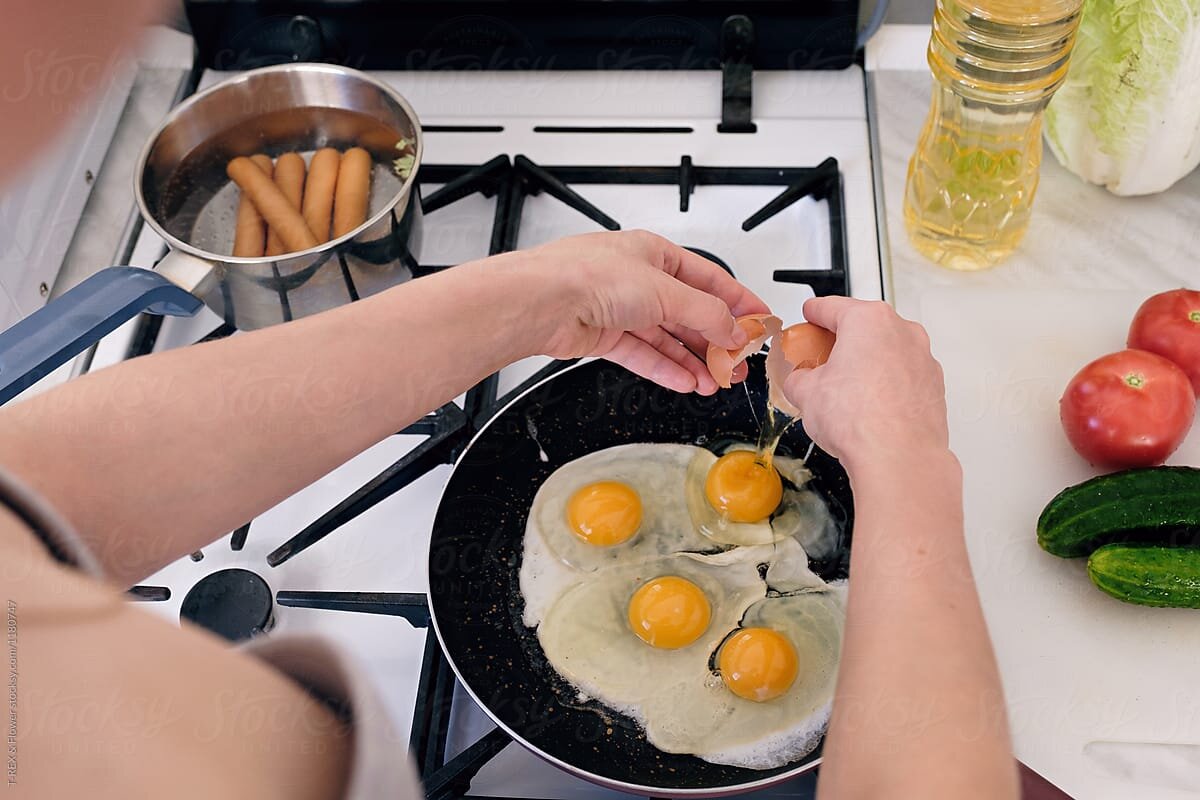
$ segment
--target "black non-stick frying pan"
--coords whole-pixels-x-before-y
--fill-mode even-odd
[[[605,361],[583,362],[531,388],[503,409],[475,437],[456,464],[446,486],[434,521],[430,551],[430,609],[442,648],[462,684],[494,720],[522,744],[563,769],[612,788],[648,795],[715,796],[761,788],[812,768],[819,760],[820,749],[803,759],[772,770],[759,771],[711,764],[691,756],[666,754],[651,745],[633,722],[595,703],[578,703],[575,692],[548,665],[533,630],[522,625],[523,604],[518,579],[526,518],[537,489],[556,468],[590,452],[625,443],[646,442],[691,443],[715,448],[731,440],[756,442],[766,394],[762,356],[752,357],[747,382],[709,398],[670,392]],[[828,562],[812,565],[826,579],[846,577],[853,506],[847,476],[837,461],[818,449],[808,457],[814,488],[825,498],[844,532],[839,554]],[[811,442],[798,425],[784,435],[779,452],[803,457]]]

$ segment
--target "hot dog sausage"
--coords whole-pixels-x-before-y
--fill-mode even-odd
[[[316,238],[305,223],[304,219],[275,184],[256,164],[246,157],[236,157],[227,164],[227,174],[252,201],[271,229],[276,231],[289,252],[304,250],[318,245]]]
[[[255,205],[245,193],[241,192],[238,206],[233,249],[232,255],[236,257],[260,257],[264,255],[264,244],[266,233],[266,224]],[[273,166],[270,157],[258,153],[250,158],[269,178],[272,174]]]
[[[329,235],[336,183],[338,178],[340,155],[334,148],[323,148],[315,153],[312,157],[305,186],[302,209],[304,219],[317,240],[322,243],[329,240]]]
[[[274,182],[297,211],[301,210],[306,171],[306,166],[303,158],[295,152],[281,154],[277,159],[274,168]],[[278,255],[289,252],[274,229],[269,229],[265,255]]]
[[[364,148],[354,147],[347,150],[341,157],[337,181],[333,213],[333,238],[338,237],[354,229],[365,222],[367,215],[372,165],[371,155]]]

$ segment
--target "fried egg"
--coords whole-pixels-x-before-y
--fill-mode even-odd
[[[561,466],[548,477],[534,497],[526,525],[520,581],[525,602],[524,622],[529,627],[536,626],[555,597],[584,574],[616,565],[628,565],[681,552],[711,552],[724,547],[701,535],[690,521],[684,491],[687,466],[701,448],[689,445],[639,443],[613,447],[591,453]]]
[[[806,486],[812,477],[802,461],[777,455],[772,472],[779,495],[759,497],[761,475],[744,482],[737,471],[751,469],[754,453],[748,445],[733,445],[734,469],[713,491],[736,502],[750,498],[735,521],[716,511],[705,487],[718,454],[689,445],[641,444],[609,448],[565,464],[549,476],[536,495],[527,521],[520,575],[525,625],[533,629],[548,663],[571,688],[578,703],[598,703],[640,724],[649,742],[665,752],[691,754],[715,763],[761,769],[779,766],[812,752],[827,724],[841,636],[841,593],[812,572],[802,541],[841,540],[822,498]],[[726,524],[723,542],[703,528]],[[697,500],[709,513],[697,523]]]
[[[732,632],[717,651],[716,665],[722,681],[730,689],[732,710],[709,738],[694,753],[707,761],[754,769],[768,769],[800,759],[815,749],[828,724],[836,682],[845,614],[845,583],[814,591],[761,599],[747,610],[738,629]],[[788,647],[792,650],[794,677],[779,662],[788,660],[782,649]]]
[[[713,543],[698,534],[690,525],[683,490],[688,464],[700,448],[688,445],[660,444],[628,444],[597,451],[563,465],[548,477],[536,494],[529,514],[529,527],[545,541],[550,551],[570,567],[590,572],[601,567],[680,552],[713,550]],[[637,514],[623,512],[621,504],[633,502],[641,507]],[[620,526],[636,521],[632,529]],[[592,535],[580,532],[586,528]]]
[[[573,586],[558,599],[538,628],[538,639],[551,666],[578,691],[578,701],[596,700],[641,724],[650,743],[664,752],[692,754],[711,762],[760,769],[778,766],[812,752],[827,724],[841,636],[842,595],[813,576],[820,587],[787,596],[768,596],[759,568],[761,558],[769,554],[768,576],[786,554],[796,557],[794,548],[770,545],[735,549],[720,554],[675,556],[607,570]],[[704,595],[708,611],[702,633],[678,647],[653,646],[637,632],[637,596],[664,580],[685,581]],[[763,641],[770,640],[791,657],[790,673],[782,676]],[[681,618],[694,619],[698,611],[689,589],[681,602]]]
[[[809,559],[804,549],[796,539],[785,539],[768,544],[733,548],[719,553],[691,557],[705,564],[717,567],[752,562],[760,567],[759,572],[769,591],[778,594],[791,594],[807,590],[824,589],[827,585],[809,566]]]
[[[596,574],[565,591],[551,607],[536,631],[540,645],[552,667],[586,698],[593,698],[644,723],[641,708],[660,690],[682,697],[713,679],[707,664],[712,653],[751,605],[767,595],[754,559],[741,559],[739,563],[710,564],[683,554],[612,568]],[[638,593],[666,578],[685,581],[699,590],[708,606],[707,623],[691,641],[678,647],[653,646],[629,620],[638,609],[631,601]],[[685,601],[681,606],[685,614],[696,610]],[[657,622],[652,618],[635,621],[638,625]],[[660,635],[674,633],[669,624],[666,631],[651,631]]]
[[[813,476],[801,460],[776,455],[769,467],[757,462],[753,448],[737,444],[720,455],[699,448],[687,468],[686,496],[689,515],[695,528],[713,542],[726,545],[760,545],[795,537],[804,544],[812,557],[822,559],[830,557],[839,542],[838,527],[825,502],[818,494],[805,486]]]

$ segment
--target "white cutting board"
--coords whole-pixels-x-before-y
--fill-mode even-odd
[[[1193,789],[1174,789],[1114,775],[1114,755],[1091,742],[1122,741],[1200,745],[1200,610],[1152,609],[1121,603],[1099,592],[1088,580],[1083,560],[1064,560],[1046,554],[1036,544],[1035,523],[1042,508],[1058,491],[1096,474],[1068,445],[1059,423],[1058,400],[1071,376],[1089,360],[1124,347],[1127,326],[1144,296],[1137,292],[944,288],[929,289],[919,299],[919,313],[945,371],[952,446],[964,467],[967,536],[972,565],[1002,672],[1018,758],[1078,800],[1171,800],[1200,797],[1200,760],[1183,770],[1184,778],[1158,779]],[[1200,465],[1200,423],[1168,463]]]

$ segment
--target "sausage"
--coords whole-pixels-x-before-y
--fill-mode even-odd
[[[246,157],[236,157],[227,164],[227,174],[252,201],[271,229],[275,230],[289,253],[316,247],[318,242],[299,213],[275,184],[256,164]]]
[[[364,149],[357,146],[347,150],[341,157],[336,187],[333,220],[333,237],[336,238],[349,232],[365,222],[367,215],[372,164],[371,155]]]
[[[259,166],[268,177],[273,177],[274,166],[270,157],[264,154],[257,154],[250,157],[253,162]]]
[[[295,209],[300,212],[306,174],[306,167],[303,157],[294,152],[281,154],[277,159],[274,168],[274,182]],[[266,255],[270,256],[283,254],[289,251],[272,228],[267,235]]]
[[[239,199],[232,256],[238,257],[260,257],[264,255],[264,241],[266,234],[266,224],[255,205],[243,191]],[[270,157],[258,153],[250,158],[269,178],[272,174],[273,166]]]
[[[336,184],[338,177],[340,155],[334,148],[322,148],[315,153],[311,160],[304,190],[302,209],[304,219],[317,240],[322,243],[328,241]]]

